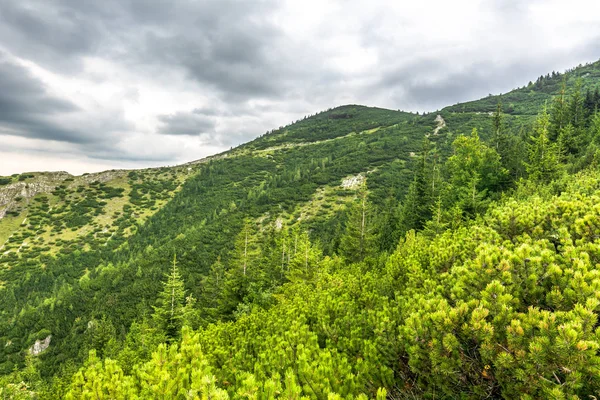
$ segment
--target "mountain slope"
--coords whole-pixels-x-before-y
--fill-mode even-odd
[[[452,194],[452,188],[465,180],[452,172],[451,154],[457,154],[456,138],[477,128],[483,140],[494,144],[494,112],[499,98],[494,97],[445,108],[438,113],[421,115],[354,105],[335,108],[270,132],[253,141],[215,157],[177,167],[132,171],[115,171],[78,177],[61,174],[25,174],[0,180],[0,201],[5,216],[0,219],[0,238],[4,242],[0,262],[0,360],[0,372],[6,374],[24,365],[26,352],[35,342],[50,338],[50,344],[36,359],[43,377],[70,375],[94,348],[101,355],[114,355],[116,343],[124,343],[134,324],[149,322],[165,275],[174,256],[187,292],[199,300],[196,327],[218,320],[235,320],[254,307],[270,307],[283,283],[299,279],[296,271],[293,276],[284,269],[295,263],[289,253],[303,247],[306,266],[312,251],[307,239],[325,256],[335,260],[352,246],[344,233],[368,198],[380,243],[362,268],[370,269],[385,263],[387,255],[409,228],[425,229],[430,235],[443,232],[443,226],[424,223],[434,216],[434,203],[446,192],[460,199],[463,192]],[[502,123],[504,136],[502,160],[513,182],[527,173],[523,166],[525,142],[537,113],[551,96],[559,93],[561,77],[545,78],[525,89],[518,89],[501,97],[506,109]],[[231,278],[226,300],[213,307],[208,281],[221,261]],[[585,89],[598,88],[599,63],[594,63],[567,73],[567,92],[573,93],[577,76]],[[472,186],[480,193],[472,196],[474,210],[482,210],[512,184],[505,179],[496,187]],[[261,275],[246,277],[246,260],[241,284],[231,277],[240,265],[240,245],[244,245],[244,257],[256,248],[255,266]],[[406,204],[413,204],[420,221],[409,226]],[[487,152],[475,134],[465,143],[477,151]],[[419,197],[427,185],[435,187],[437,196]],[[398,223],[399,202],[403,211]],[[268,270],[278,265],[279,273]],[[318,337],[321,348],[325,339]]]

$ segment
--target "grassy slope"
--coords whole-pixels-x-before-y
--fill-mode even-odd
[[[91,249],[99,245],[105,245],[107,240],[115,238],[125,238],[135,232],[135,226],[141,224],[165,204],[181,186],[188,174],[187,168],[181,167],[168,169],[149,169],[135,172],[136,180],[127,175],[129,171],[120,170],[74,177],[63,173],[36,173],[31,177],[25,179],[21,182],[30,187],[41,186],[41,189],[25,197],[20,194],[22,188],[16,176],[13,183],[0,187],[0,191],[11,192],[10,188],[19,185],[14,197],[4,206],[10,213],[0,220],[0,266],[9,267],[9,262],[14,260],[16,255],[30,259],[42,255],[55,255],[73,248]],[[132,204],[132,188],[148,186],[137,204]],[[123,223],[124,216],[129,218]]]

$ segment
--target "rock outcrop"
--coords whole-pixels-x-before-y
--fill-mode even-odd
[[[39,355],[49,347],[51,340],[52,335],[48,335],[45,339],[41,340],[36,340],[36,341],[29,349],[29,353],[35,356]]]

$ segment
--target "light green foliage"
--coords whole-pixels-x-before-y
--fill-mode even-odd
[[[233,322],[210,325],[194,334],[185,328],[181,345],[159,346],[149,361],[140,363],[132,369],[139,372],[120,380],[125,391],[133,381],[134,395],[182,398],[193,390],[213,391],[220,396],[260,398],[284,397],[299,398],[382,398],[386,392],[392,396],[462,398],[584,398],[598,395],[600,365],[597,312],[600,302],[600,274],[595,266],[600,262],[600,173],[590,171],[566,182],[564,194],[543,199],[535,195],[521,200],[507,199],[476,222],[435,235],[408,233],[383,270],[363,272],[360,265],[349,266],[339,260],[320,259],[320,273],[309,279],[296,279],[282,287],[276,304],[268,309],[255,308]],[[100,384],[112,362],[105,361],[104,371],[92,362],[74,377],[73,390],[83,387],[82,376]],[[198,389],[196,377],[207,387]],[[117,368],[111,373],[121,376]]]
[[[449,176],[445,193],[447,207],[456,206],[468,215],[475,215],[485,210],[485,199],[488,192],[497,191],[507,175],[507,171],[502,167],[498,153],[481,142],[477,130],[474,128],[470,136],[460,136],[453,143],[454,154],[449,158],[446,164],[447,172]]]
[[[196,336],[192,335],[188,330],[184,330],[180,346],[175,345],[168,347],[163,344],[159,345],[149,361],[137,366],[134,374],[125,374],[115,361],[107,359],[103,362],[97,358],[95,352],[91,352],[85,366],[74,376],[71,388],[66,397],[68,399],[198,399],[228,399],[228,394],[215,386],[215,378],[210,373],[210,369],[202,353]]]
[[[95,351],[91,351],[88,360],[83,369],[74,375],[71,390],[66,394],[66,399],[96,399],[100,400],[105,399],[114,399],[118,400],[135,399],[139,398],[136,393],[134,387],[134,380],[129,376],[124,375],[123,371],[115,361],[108,359],[103,361],[97,357]]]
[[[307,232],[303,232],[302,234],[296,234],[294,240],[294,249],[289,248],[293,253],[285,267],[287,276],[292,281],[298,280],[311,281],[315,280],[320,269],[319,263],[322,258],[322,253],[316,246],[311,243]]]

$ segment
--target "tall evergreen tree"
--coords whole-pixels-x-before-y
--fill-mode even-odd
[[[305,231],[298,236],[297,250],[289,262],[287,275],[290,280],[294,281],[299,280],[310,281],[314,280],[318,271],[318,264],[322,254],[320,250],[310,242],[308,232]]]
[[[581,79],[577,79],[574,90],[570,97],[569,96],[568,105],[569,121],[573,127],[577,130],[583,128],[585,123],[584,102],[584,98],[582,94],[582,83]]]
[[[535,123],[528,147],[528,160],[525,164],[527,172],[531,180],[541,183],[547,183],[556,178],[559,170],[559,150],[557,145],[550,140],[549,135],[549,116],[545,108],[538,116]]]
[[[555,96],[552,103],[551,111],[548,129],[548,137],[554,141],[558,139],[560,133],[569,122],[570,121],[568,101],[566,93],[566,75],[562,81],[560,90],[558,95]]]
[[[589,136],[591,142],[596,144],[600,144],[600,110],[597,110],[592,116],[590,122]]]
[[[397,199],[393,196],[389,195],[386,199],[378,219],[379,230],[380,234],[380,250],[390,252],[394,250],[398,243],[400,238],[399,225],[399,208]]]
[[[346,221],[345,230],[340,243],[340,251],[344,258],[349,262],[361,262],[367,257],[373,255],[376,248],[377,238],[373,228],[375,227],[374,220],[373,211],[371,206],[367,199],[367,193],[364,187],[360,192],[357,200],[351,206],[348,213],[348,217]]]
[[[230,316],[240,303],[248,302],[260,292],[264,284],[264,271],[261,267],[260,263],[261,259],[261,252],[255,228],[252,222],[248,218],[245,222],[235,241],[234,248],[228,263],[228,267],[226,270],[222,296],[221,301],[221,313]]]
[[[398,223],[398,231],[401,238],[407,232],[414,229],[420,229],[422,225],[420,210],[421,206],[417,182],[415,178],[409,186],[408,190],[399,208]]]
[[[504,141],[503,135],[504,127],[504,116],[502,110],[502,101],[498,101],[496,109],[492,117],[493,124],[494,138],[494,145],[497,152],[501,153],[501,148]]]
[[[221,260],[220,255],[215,262],[211,266],[208,274],[204,276],[201,283],[202,289],[200,300],[200,305],[203,311],[204,317],[210,322],[211,322],[217,319],[219,312],[219,306],[222,300],[225,277],[225,267]]]
[[[171,342],[179,337],[183,321],[185,298],[185,294],[184,283],[178,270],[177,266],[176,255],[174,255],[173,261],[170,273],[166,277],[166,281],[163,282],[163,290],[158,294],[157,304],[154,308],[153,320],[155,324],[164,334],[167,341]]]
[[[442,185],[440,156],[436,147],[432,145],[430,139],[424,138],[422,145],[422,149],[419,155],[413,181],[411,182],[406,195],[399,209],[398,222],[398,228],[400,236],[412,229],[420,230],[423,227],[424,223],[430,219],[432,215],[432,205],[434,201],[438,196],[441,190]]]
[[[430,167],[431,162],[430,155],[432,148],[431,141],[426,137],[423,142],[422,148],[417,169],[415,173],[415,180],[417,187],[416,187],[420,200],[417,210],[419,222],[419,229],[423,223],[430,218],[430,205],[432,201],[431,184],[433,180],[433,172],[435,172],[433,166]]]

